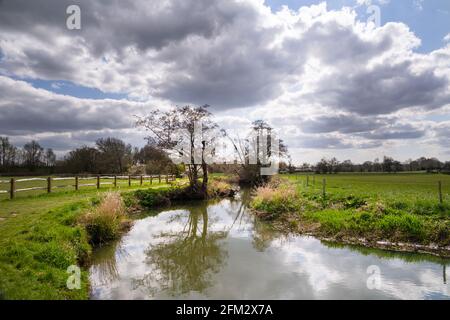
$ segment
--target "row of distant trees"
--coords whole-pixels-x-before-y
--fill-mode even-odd
[[[42,174],[63,173],[80,174],[84,173],[97,174],[119,174],[123,173],[142,174],[162,174],[166,173],[177,174],[182,170],[179,166],[175,165],[164,151],[151,142],[142,148],[134,147],[119,139],[110,137],[98,139],[94,146],[83,146],[69,152],[59,160],[51,148],[45,149],[36,141],[31,141],[20,148],[13,145],[7,137],[0,137],[0,173],[9,174]]]
[[[149,140],[148,144],[141,148],[134,147],[117,138],[102,138],[97,140],[94,146],[83,146],[67,153],[63,158],[58,160],[54,152],[51,148],[44,149],[37,141],[31,141],[25,144],[20,148],[13,145],[7,137],[0,137],[0,173],[16,173],[27,174],[68,173],[79,174],[83,173],[102,174],[116,173],[151,174],[160,174],[168,173],[177,174],[183,171],[181,167],[174,164],[166,152],[153,141]],[[324,158],[316,164],[303,163],[299,166],[288,165],[284,162],[280,164],[280,171],[298,171],[322,173],[355,172],[406,172],[410,171],[445,172],[450,172],[450,161],[443,162],[438,159],[422,157],[418,159],[401,162],[389,157],[385,157],[381,160],[377,159],[360,163],[354,163],[350,160],[339,161],[335,158],[328,159]],[[212,171],[220,171],[220,165],[211,166]]]
[[[443,162],[436,158],[429,158],[423,157],[412,161],[412,159],[402,162],[386,156],[381,160],[377,158],[373,161],[367,161],[363,163],[354,163],[350,160],[346,160],[341,162],[334,158],[328,159],[324,158],[316,164],[303,163],[301,166],[295,167],[285,164],[281,166],[283,171],[298,171],[322,173],[322,174],[344,172],[384,172],[388,173],[403,172],[425,171],[430,172],[450,172],[450,161]]]
[[[36,141],[31,141],[27,143],[21,148],[16,147],[10,142],[8,137],[0,137],[0,170],[2,171],[9,170],[16,167],[20,167],[32,169],[42,167],[50,168],[56,166],[56,156],[54,152],[51,148],[45,149]]]

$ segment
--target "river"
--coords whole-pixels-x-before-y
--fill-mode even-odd
[[[149,213],[137,218],[131,230],[119,241],[96,250],[90,270],[91,299],[450,299],[450,286],[446,278],[446,266],[450,266],[450,261],[426,255],[393,252],[327,243],[313,237],[286,235],[275,232],[265,224],[254,217],[245,206],[247,196],[244,192],[237,199],[208,202],[194,202]]]

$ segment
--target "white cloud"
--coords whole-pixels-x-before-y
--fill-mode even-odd
[[[0,6],[0,47],[3,57],[0,63],[0,89],[3,95],[0,101],[0,134],[27,137],[31,134],[46,134],[53,137],[84,131],[120,130],[122,135],[133,126],[128,116],[155,106],[187,103],[212,105],[220,122],[237,129],[258,118],[264,118],[276,124],[295,148],[326,149],[382,149],[388,140],[417,140],[430,135],[423,125],[415,122],[418,115],[450,106],[450,68],[448,64],[450,45],[425,55],[414,52],[421,42],[403,23],[390,23],[378,28],[360,21],[352,9],[328,10],[325,3],[301,8],[296,12],[286,7],[274,13],[260,0],[189,0],[100,2],[82,1],[82,31],[70,31],[65,28],[65,7],[70,1],[46,1],[5,0]],[[125,92],[133,101],[90,100],[67,97],[36,89],[10,77],[52,80],[56,87],[60,79],[107,92]],[[356,0],[358,5],[383,4],[387,1]],[[440,143],[442,154],[447,146]],[[404,123],[410,121],[411,127],[405,128]]]
[[[450,33],[446,35],[443,39],[444,42],[450,42]]]

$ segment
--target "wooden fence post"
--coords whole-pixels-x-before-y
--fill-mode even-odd
[[[152,186],[153,176],[154,175],[151,175],[150,178],[150,183]]]
[[[444,284],[447,284],[447,272],[446,272],[447,270],[445,268],[445,263],[442,267],[442,275],[444,279]]]
[[[170,175],[166,174],[166,185],[169,181],[169,176]]]
[[[131,175],[129,175],[128,178],[128,185],[130,188],[131,184]]]
[[[438,182],[439,198],[440,204],[443,204],[442,186],[442,182],[440,181]]]
[[[143,183],[143,177],[141,174],[140,179],[140,184],[142,187]]]
[[[97,189],[100,189],[100,177],[98,174],[97,179]]]
[[[14,199],[15,193],[15,179],[13,178],[11,178],[10,185],[10,199]]]
[[[323,195],[324,200],[326,196],[326,180],[327,179],[323,178],[323,189],[322,191]]]
[[[158,177],[159,179],[159,183],[161,183],[161,177],[160,173]]]
[[[75,190],[78,191],[79,189],[79,177],[77,176],[75,176]]]
[[[446,273],[446,266],[447,265],[443,264],[443,280],[444,284],[447,284]]]
[[[48,177],[47,180],[47,192],[50,193],[51,193],[52,186],[51,183],[52,182],[51,177]]]

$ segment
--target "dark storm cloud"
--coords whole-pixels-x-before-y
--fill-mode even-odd
[[[161,82],[147,81],[144,76],[134,81],[135,86],[146,87],[155,95],[176,102],[202,104],[206,103],[221,107],[242,107],[265,101],[283,93],[280,86],[288,70],[295,71],[293,58],[266,48],[276,35],[275,30],[257,28],[257,22],[260,17],[253,4],[233,1],[187,0],[153,1],[58,1],[46,0],[28,1],[20,0],[10,1],[6,0],[0,13],[0,28],[4,32],[33,35],[33,41],[43,42],[45,47],[58,49],[53,52],[30,48],[23,49],[23,57],[10,57],[3,68],[10,73],[30,71],[37,77],[67,80],[80,83],[84,79],[74,69],[83,68],[76,59],[86,48],[93,59],[102,59],[104,55],[116,54],[119,61],[130,57],[128,48],[137,48],[142,56],[141,63],[150,65],[160,63],[170,66]],[[65,8],[71,4],[80,4],[82,16],[82,30],[73,32],[65,29]],[[117,66],[131,77],[143,70],[142,66]],[[57,43],[56,36],[70,36],[73,40],[63,45]],[[158,50],[152,61],[146,61],[145,50]],[[127,87],[129,93],[133,88]]]
[[[139,104],[124,101],[104,100],[84,100],[52,94],[45,91],[36,89],[23,82],[16,81],[0,76],[0,135],[25,135],[34,133],[55,132],[129,128],[133,126],[132,112],[138,113],[143,107]]]
[[[49,78],[54,79],[65,79],[70,78],[70,75],[76,71],[71,65],[66,63],[62,57],[58,57],[51,54],[51,52],[30,48],[32,49],[25,50],[24,53],[27,57],[26,63],[29,68],[33,68],[37,73],[42,74],[46,74]]]
[[[167,82],[161,89],[160,96],[177,102],[202,104],[206,101],[211,102],[214,107],[218,107],[222,109],[251,106],[271,99],[282,93],[281,83],[286,75],[285,65],[275,63],[270,66],[270,60],[277,59],[273,54],[264,50],[253,50],[249,47],[244,47],[238,54],[231,52],[227,55],[213,55],[208,57],[207,52],[201,53],[190,62],[189,73],[185,76],[174,73],[168,77]]]
[[[1,5],[0,16],[0,28],[12,32],[32,32],[39,34],[39,28],[51,28],[53,32],[62,33],[71,33],[66,28],[66,8],[71,5],[79,5],[82,13],[82,29],[76,34],[84,37],[88,46],[96,53],[101,54],[108,50],[118,50],[129,45],[135,45],[139,48],[145,50],[149,48],[160,48],[174,41],[179,41],[189,36],[194,35],[209,37],[213,36],[217,28],[224,26],[232,19],[235,13],[226,6],[220,6],[217,1],[203,0],[188,1],[184,0],[156,1],[104,0],[95,1],[85,0],[37,0],[33,1],[25,0],[5,0]]]
[[[183,56],[175,60],[173,72],[159,94],[166,98],[181,102],[195,102],[210,101],[213,105],[225,108],[244,107],[266,102],[283,94],[282,85],[290,80],[292,76],[302,75],[307,57],[314,57],[320,59],[322,63],[335,66],[341,64],[343,69],[356,63],[364,63],[391,48],[392,40],[387,35],[376,41],[362,40],[350,26],[344,27],[333,21],[326,23],[316,23],[309,27],[304,26],[300,21],[297,27],[306,28],[306,32],[299,37],[284,39],[278,49],[271,48],[269,44],[276,39],[280,30],[276,28],[256,29],[252,23],[235,18],[235,29],[229,29],[229,34],[221,36],[218,45],[190,54],[187,48],[182,48]],[[176,71],[182,71],[180,76]]]
[[[331,136],[315,135],[313,136],[302,136],[296,139],[290,139],[289,146],[294,148],[317,149],[349,149],[354,147],[352,143],[344,142],[340,138]]]
[[[314,149],[327,149],[334,150],[357,149],[369,149],[376,148],[382,146],[382,141],[347,141],[345,136],[336,136],[332,134],[321,134],[319,135],[300,135],[296,138],[291,138],[287,139],[288,145],[291,148]]]
[[[339,109],[357,113],[363,115],[369,115],[388,114],[405,108],[416,107],[423,107],[427,109],[436,109],[450,103],[449,80],[442,76],[437,76],[434,69],[429,69],[419,73],[415,73],[410,69],[412,62],[408,61],[400,64],[379,64],[372,69],[366,67],[356,70],[342,70],[338,73],[330,76],[322,81],[322,86],[311,98],[325,105],[333,106]]]
[[[399,140],[417,139],[422,137],[426,135],[426,130],[408,125],[401,125],[396,127],[392,128],[387,127],[374,131],[361,134],[362,137],[372,140]]]
[[[308,133],[326,133],[330,132],[351,133],[365,132],[377,129],[394,120],[390,119],[384,119],[373,117],[362,117],[351,114],[346,115],[325,116],[309,119],[301,123],[301,131]]]

